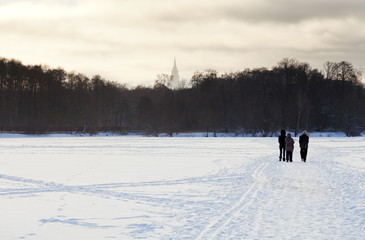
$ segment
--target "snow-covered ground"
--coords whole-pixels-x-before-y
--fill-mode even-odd
[[[41,137],[9,136],[1,135],[0,142],[0,240],[17,239],[169,239],[364,239],[365,227],[365,137],[352,138],[336,137],[311,138],[307,164],[300,162],[298,141],[295,137],[294,163],[278,162],[278,146],[276,138],[201,138],[197,137],[169,138],[152,138],[135,136],[117,137],[81,137],[59,136]]]

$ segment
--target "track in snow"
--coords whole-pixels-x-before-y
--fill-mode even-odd
[[[0,223],[7,230],[0,232],[0,239],[59,239],[81,236],[85,239],[134,239],[138,238],[155,239],[313,239],[358,239],[365,229],[365,200],[363,158],[365,154],[363,138],[357,141],[312,139],[307,163],[298,162],[298,151],[293,163],[285,163],[277,161],[277,145],[273,139],[260,139],[260,148],[257,147],[257,139],[213,139],[208,141],[204,139],[175,139],[176,143],[171,145],[170,139],[159,139],[156,143],[142,138],[135,142],[127,138],[125,147],[122,142],[118,148],[114,143],[110,154],[105,150],[100,153],[93,146],[97,145],[97,139],[88,147],[86,140],[81,150],[73,144],[61,139],[60,144],[65,145],[62,150],[68,149],[69,153],[64,157],[71,158],[77,156],[83,164],[73,166],[69,172],[62,173],[63,180],[48,179],[43,176],[38,167],[34,167],[34,175],[14,170],[19,163],[27,166],[27,173],[33,171],[30,162],[37,162],[38,157],[45,154],[33,149],[42,149],[41,145],[30,143],[24,147],[15,146],[19,153],[0,147],[1,153],[12,160],[2,159],[0,163],[0,205],[5,206],[0,217]],[[191,164],[191,168],[200,167],[214,169],[198,176],[179,168],[172,173],[182,175],[180,171],[186,171],[185,177],[172,178],[171,174],[164,178],[124,181],[118,174],[123,171],[127,174],[126,166],[118,164],[133,162],[129,158],[148,164],[156,160],[167,165],[174,158],[179,158],[175,163]],[[47,170],[56,175],[56,168],[49,166]],[[53,147],[58,148],[56,143],[45,151],[51,153]],[[49,160],[47,153],[42,163],[46,164]],[[102,145],[108,148],[108,140],[104,140]],[[148,148],[144,148],[143,140],[147,140]],[[95,176],[104,170],[106,175]],[[56,158],[56,166],[63,167]],[[174,164],[165,173],[173,170]],[[353,166],[355,161],[361,168]],[[94,155],[104,156],[102,160]],[[15,224],[12,231],[11,221]],[[50,231],[55,234],[47,235]]]
[[[262,185],[268,180],[263,177],[262,172],[267,166],[269,162],[264,162],[259,165],[255,170],[252,175],[253,182],[249,188],[242,196],[238,201],[238,202],[220,216],[212,221],[209,225],[206,226],[197,237],[196,240],[205,239],[211,239],[216,237],[230,222],[230,221],[236,217],[238,213],[253,202],[257,196],[257,192],[261,189]]]

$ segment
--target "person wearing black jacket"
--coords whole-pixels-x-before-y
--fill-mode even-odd
[[[281,161],[283,155],[283,160],[285,163],[285,148],[286,144],[285,140],[286,136],[286,132],[283,128],[283,130],[281,130],[281,134],[278,138],[280,152],[279,161]]]
[[[304,130],[302,135],[299,137],[300,153],[302,162],[306,162],[306,160],[308,148],[309,139],[308,134],[306,130]]]

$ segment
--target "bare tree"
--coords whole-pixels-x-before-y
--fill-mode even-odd
[[[346,61],[342,61],[338,63],[337,64],[337,77],[339,80],[346,81],[350,81],[354,83],[358,82],[357,81],[357,78],[356,71],[351,63],[350,63]]]
[[[327,80],[329,80],[336,79],[337,75],[338,64],[335,64],[337,63],[327,61],[324,65],[323,69],[324,71],[324,75]]]
[[[158,87],[160,85],[167,86],[165,87],[171,88],[172,86],[172,79],[173,81],[172,75],[170,75],[162,73],[163,74],[158,74],[156,80],[155,79],[155,83],[154,87]]]
[[[304,112],[305,106],[307,101],[305,95],[303,93],[299,93],[297,100],[297,120],[295,132],[295,135],[296,137],[299,132],[299,128],[302,116],[303,110]],[[307,113],[307,119],[308,117],[308,111]]]

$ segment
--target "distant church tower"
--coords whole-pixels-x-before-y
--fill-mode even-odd
[[[178,70],[176,64],[176,58],[174,58],[174,65],[171,73],[172,79],[171,83],[171,87],[176,89],[177,87],[178,89],[179,85],[180,79]]]

